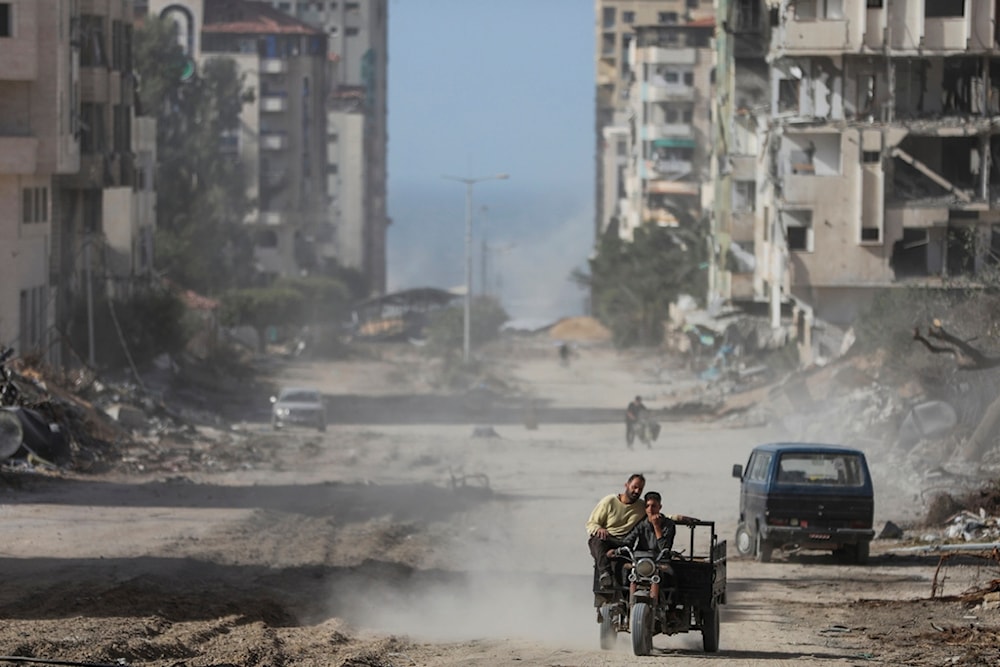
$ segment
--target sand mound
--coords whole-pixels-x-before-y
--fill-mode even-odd
[[[561,340],[583,342],[605,342],[611,340],[612,336],[610,331],[594,318],[586,316],[564,318],[559,321],[550,329],[549,334],[551,338]]]

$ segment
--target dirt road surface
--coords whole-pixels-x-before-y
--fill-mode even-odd
[[[894,543],[876,542],[868,566],[845,566],[822,554],[802,555],[763,564],[738,559],[730,546],[728,604],[722,610],[721,649],[705,655],[699,634],[655,638],[653,655],[636,659],[624,634],[612,651],[600,651],[584,522],[599,497],[619,491],[632,471],[646,474],[648,490],[661,490],[668,511],[715,521],[723,540],[734,534],[738,486],[730,467],[744,461],[753,445],[785,435],[760,428],[727,428],[718,424],[669,421],[654,448],[625,449],[620,414],[630,397],[641,393],[651,409],[690,380],[679,372],[649,374],[638,361],[602,348],[584,349],[566,369],[544,344],[493,359],[519,400],[470,401],[433,392],[421,357],[388,347],[379,359],[330,363],[296,362],[278,369],[277,382],[317,385],[330,400],[331,426],[325,434],[293,429],[274,434],[267,425],[266,400],[239,425],[231,454],[244,461],[236,470],[89,476],[6,474],[0,492],[0,513],[5,525],[0,593],[0,655],[62,661],[156,666],[331,665],[382,667],[468,665],[622,666],[627,665],[997,665],[998,612],[964,606],[956,596],[997,576],[995,569],[957,560],[937,574],[945,597],[930,598],[938,557],[887,555]],[[877,524],[914,522],[922,510],[911,489],[877,490]],[[536,404],[540,427],[529,431],[521,420],[529,396]],[[472,437],[476,426],[491,426],[497,437]]]

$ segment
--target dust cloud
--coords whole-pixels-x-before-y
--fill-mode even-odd
[[[575,576],[534,578],[529,575],[512,575],[505,573],[475,573],[460,582],[444,583],[420,583],[400,589],[382,585],[357,596],[358,603],[348,618],[359,627],[378,632],[390,632],[428,641],[456,641],[515,638],[584,647],[594,643],[597,635],[596,613],[592,607],[593,597],[587,589],[586,580]]]
[[[482,242],[485,234],[488,246],[486,280],[488,293],[498,296],[513,320],[543,320],[547,323],[560,316],[583,313],[585,293],[570,280],[573,269],[585,268],[588,255],[592,251],[593,221],[589,198],[576,193],[506,193],[500,188],[475,192],[472,253],[473,264],[472,277],[474,294],[483,293]],[[464,286],[464,197],[459,189],[435,187],[396,194],[407,206],[398,206],[389,243],[389,290],[426,286],[448,289]]]

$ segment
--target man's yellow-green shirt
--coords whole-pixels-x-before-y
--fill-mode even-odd
[[[602,499],[593,510],[586,524],[589,535],[593,535],[600,527],[606,528],[611,536],[618,537],[624,537],[632,527],[645,517],[645,505],[641,500],[628,504],[623,503],[617,494],[611,494]]]

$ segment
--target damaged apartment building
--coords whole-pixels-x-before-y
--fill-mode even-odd
[[[629,240],[635,228],[646,222],[668,226],[680,224],[678,217],[700,222],[710,201],[710,188],[712,73],[715,55],[712,46],[715,17],[712,0],[597,0],[596,68],[597,84],[596,236],[611,232]]]
[[[719,260],[714,268],[714,296],[735,303],[769,303],[776,327],[783,308],[791,305],[805,326],[811,318],[848,325],[880,288],[908,285],[943,285],[950,279],[971,279],[1000,259],[1000,217],[992,206],[1000,177],[992,168],[993,154],[1000,149],[996,128],[1000,112],[1000,59],[996,56],[1000,2],[989,0],[719,0],[716,39],[718,96],[714,116],[714,152],[718,159],[713,224]]]

